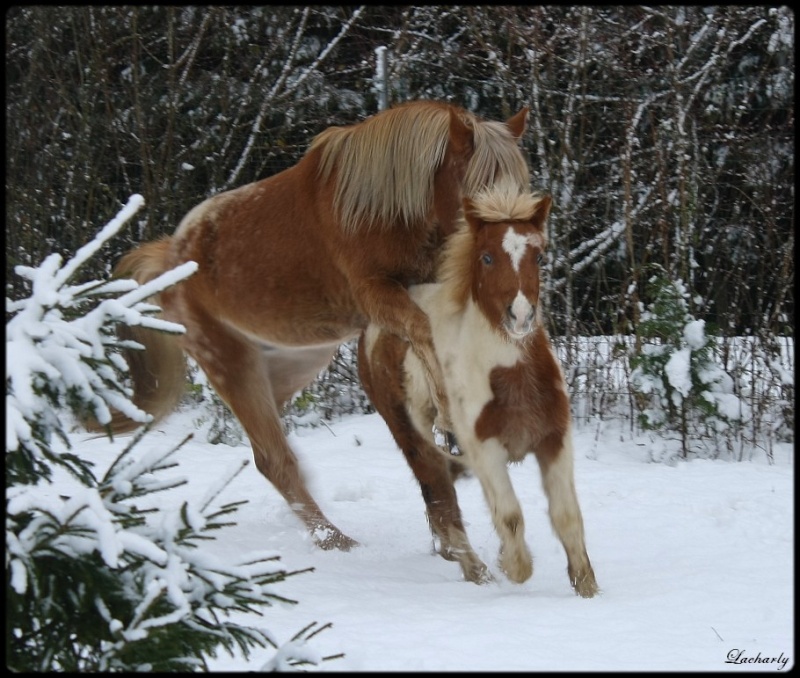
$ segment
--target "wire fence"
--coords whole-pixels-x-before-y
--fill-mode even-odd
[[[762,449],[769,460],[773,459],[773,447],[776,442],[792,442],[794,438],[794,344],[792,336],[766,339],[753,337],[714,338],[718,360],[733,382],[734,393],[742,404],[741,418],[723,431],[710,428],[695,430],[697,448],[705,451],[702,456],[731,458],[741,460],[750,458],[755,450]],[[635,353],[635,336],[554,336],[552,343],[561,363],[570,395],[574,423],[580,427],[598,427],[613,421],[622,424],[620,431],[633,437],[644,432],[638,418],[637,392],[632,388],[630,359]],[[357,342],[353,341],[342,346],[329,367],[286,408],[284,419],[287,432],[302,426],[318,426],[348,414],[366,414],[375,412],[358,379]]]

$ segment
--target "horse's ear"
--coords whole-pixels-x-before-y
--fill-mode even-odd
[[[471,124],[465,119],[455,110],[451,108],[449,111],[450,116],[449,127],[450,144],[453,151],[460,155],[471,155],[474,148],[474,130]]]
[[[536,204],[535,210],[530,220],[538,230],[542,230],[545,222],[549,214],[552,204],[552,198],[548,195],[544,195]]]
[[[506,124],[512,134],[516,139],[520,139],[526,128],[529,116],[529,107],[523,107],[519,112],[507,120]]]

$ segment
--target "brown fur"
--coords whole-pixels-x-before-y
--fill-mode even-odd
[[[472,192],[464,177],[475,183],[498,180],[510,172],[509,181],[527,187],[530,177],[517,140],[524,130],[527,109],[510,119],[508,125],[481,121],[464,110],[447,104],[420,101],[408,103],[346,128],[331,128],[316,138],[303,158],[294,166],[272,177],[214,196],[189,211],[171,238],[145,245],[123,259],[117,272],[142,280],[191,260],[198,263],[197,273],[158,295],[164,317],[187,328],[183,336],[140,338],[149,348],[131,365],[137,403],[158,418],[176,405],[177,345],[196,360],[221,398],[229,405],[249,435],[257,468],[281,493],[321,547],[347,549],[356,544],[328,520],[308,492],[295,456],[284,437],[280,417],[285,402],[326,367],[339,344],[358,335],[370,321],[407,340],[425,365],[440,415],[446,420],[448,406],[427,317],[409,296],[407,286],[432,278],[438,251],[445,236],[454,230],[462,194]],[[474,167],[476,157],[488,167]],[[125,424],[116,419],[117,431]]]
[[[444,376],[455,418],[453,424],[462,453],[461,460],[480,480],[501,542],[501,567],[513,581],[522,582],[532,575],[532,559],[524,538],[524,518],[507,474],[498,471],[499,463],[518,462],[531,452],[539,462],[553,526],[567,553],[569,580],[578,594],[589,598],[597,593],[597,583],[585,549],[582,519],[573,481],[570,405],[564,378],[537,311],[539,290],[538,254],[545,248],[544,223],[550,211],[550,197],[538,197],[500,183],[464,201],[464,213],[459,228],[444,248],[437,284],[412,288],[412,294],[430,317],[437,354],[444,367]],[[456,553],[466,580],[482,583],[489,578],[488,571],[469,545],[444,455],[430,436],[435,404],[421,376],[420,367],[403,342],[378,327],[370,326],[360,340],[359,367],[365,390],[385,420],[420,483],[432,531],[442,541],[442,554]],[[531,313],[530,330],[517,315],[524,309]],[[528,302],[519,302],[520,291]]]

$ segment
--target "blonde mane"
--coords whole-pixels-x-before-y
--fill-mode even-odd
[[[528,190],[530,183],[530,170],[516,138],[515,139],[505,123],[492,121],[477,121],[474,125],[474,139],[475,145],[474,154],[468,165],[464,183],[464,194],[469,197],[475,196],[480,191],[504,180],[516,187],[517,192]]]
[[[469,298],[473,267],[476,260],[474,235],[461,209],[456,230],[447,240],[440,256],[437,279],[448,291],[447,297],[459,308],[463,307]],[[482,222],[495,223],[531,220],[544,196],[534,193],[527,189],[520,190],[515,182],[508,178],[495,185],[487,187],[477,192],[472,199],[472,213]]]
[[[433,202],[434,174],[444,159],[449,138],[449,104],[431,101],[404,104],[380,113],[356,125],[329,128],[315,137],[308,150],[320,149],[319,175],[324,182],[335,172],[336,182],[333,208],[338,211],[343,229],[349,232],[371,227],[375,222],[392,223],[399,220],[411,224],[427,218]],[[475,150],[467,169],[463,191],[470,196],[502,177],[509,176],[522,189],[529,185],[530,177],[528,166],[515,138],[504,123],[482,121],[465,110],[459,113],[473,126]]]

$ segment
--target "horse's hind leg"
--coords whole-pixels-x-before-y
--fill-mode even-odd
[[[358,543],[344,534],[328,520],[308,491],[296,457],[285,437],[280,416],[282,399],[277,399],[273,387],[271,368],[277,371],[281,385],[287,384],[286,371],[304,374],[296,378],[311,380],[319,371],[318,362],[324,367],[335,349],[327,349],[316,354],[315,370],[308,368],[307,360],[286,367],[283,371],[267,361],[262,347],[206,317],[203,324],[203,336],[187,342],[187,350],[203,369],[219,396],[227,403],[246,431],[251,443],[256,466],[281,494],[294,512],[303,522],[317,544],[324,549],[338,548],[346,551]]]
[[[568,573],[570,582],[576,593],[585,598],[593,597],[599,590],[585,546],[584,527],[574,483],[572,433],[568,430],[563,437],[555,434],[550,436],[538,446],[536,455],[540,465],[543,485],[549,504],[549,513],[552,525],[566,552],[568,563]]]

